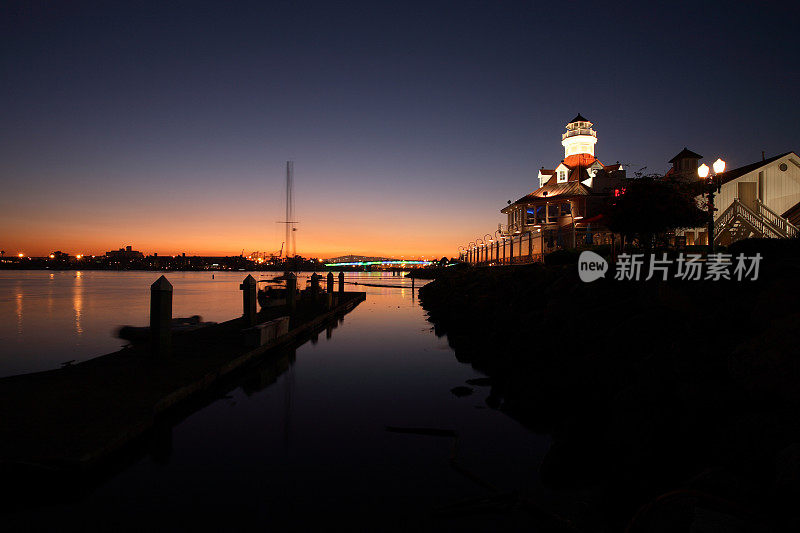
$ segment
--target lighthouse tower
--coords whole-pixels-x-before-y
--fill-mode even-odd
[[[565,150],[565,159],[570,156],[581,154],[587,154],[594,157],[594,146],[597,141],[597,136],[595,131],[591,128],[593,124],[579,114],[566,125],[566,132],[562,134],[562,144]]]

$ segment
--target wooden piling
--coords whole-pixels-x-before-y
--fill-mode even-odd
[[[331,271],[327,275],[326,279],[327,285],[327,292],[332,295],[334,291],[334,277]]]
[[[290,272],[285,273],[287,294],[286,301],[291,312],[296,308],[296,301],[297,279],[296,275]]]
[[[343,271],[340,271],[338,275],[338,292],[340,293],[344,293],[344,275]]]
[[[168,356],[171,350],[171,331],[173,286],[163,275],[151,285],[150,320],[151,344],[151,353],[155,356],[161,357]]]
[[[320,276],[315,273],[312,273],[311,278],[311,291],[314,296],[318,295],[320,292]]]
[[[256,287],[257,283],[255,279],[252,275],[248,275],[238,287],[243,291],[243,316],[244,320],[248,325],[252,326],[256,324],[256,317],[257,309],[256,305],[257,299],[256,292]]]

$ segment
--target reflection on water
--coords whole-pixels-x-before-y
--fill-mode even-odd
[[[81,316],[83,308],[83,279],[82,274],[79,270],[75,276],[75,282],[73,286],[73,308],[75,315],[75,334],[80,337],[83,333],[83,329],[81,325]]]
[[[11,524],[49,522],[73,526],[91,517],[107,529],[157,524],[167,529],[185,529],[200,525],[225,530],[256,524],[268,529],[308,530],[320,516],[342,521],[357,530],[428,529],[498,530],[520,518],[512,512],[487,512],[482,502],[492,495],[489,485],[506,494],[538,488],[537,466],[550,442],[545,438],[531,433],[506,416],[486,407],[490,389],[477,387],[473,395],[457,397],[450,390],[482,376],[470,366],[457,362],[445,339],[436,337],[410,289],[364,286],[368,299],[341,320],[320,329],[312,341],[266,360],[213,400],[160,429],[149,453],[77,501],[69,501],[11,517]],[[118,279],[86,272],[81,291],[75,291],[75,279],[55,277],[69,289],[71,308],[76,294],[81,294],[83,339],[94,338],[99,316],[116,308],[113,299],[97,294],[116,294],[144,283],[144,303],[153,274],[117,273]],[[198,273],[183,277],[174,275],[176,307],[181,298],[193,298],[194,307],[228,305],[224,318],[241,311],[240,274],[209,276]],[[378,285],[400,285],[407,280],[372,274]],[[402,433],[386,428],[433,428],[434,433]],[[69,313],[70,324],[62,333],[75,335],[74,313]],[[136,300],[131,304],[147,316]]]
[[[17,335],[22,335],[23,313],[23,294],[21,290],[21,283],[16,286],[18,287],[15,295],[16,309],[15,307],[17,320],[16,319],[17,331]]]
[[[0,377],[16,374],[57,368],[65,361],[73,360],[80,361],[120,349],[124,343],[112,334],[119,325],[147,325],[149,320],[149,285],[162,274],[154,272],[64,271],[0,271],[0,356]],[[173,317],[200,315],[206,320],[220,322],[241,315],[241,292],[237,287],[246,274],[241,272],[168,272],[167,277],[174,286]],[[346,289],[380,294],[394,294],[402,299],[415,298],[408,279],[386,273],[356,273],[346,273]],[[273,278],[277,273],[254,273],[257,279]],[[300,286],[304,287],[307,274],[301,274]]]

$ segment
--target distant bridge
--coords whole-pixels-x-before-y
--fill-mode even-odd
[[[347,262],[343,262],[325,263],[325,267],[350,266],[398,266],[402,267],[407,266],[427,266],[434,263],[436,261],[410,260],[387,260],[383,261],[369,261]]]

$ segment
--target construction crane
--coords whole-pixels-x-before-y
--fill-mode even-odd
[[[285,241],[281,243],[281,247],[278,253],[276,254],[271,254],[271,260],[279,259],[282,257]]]

